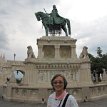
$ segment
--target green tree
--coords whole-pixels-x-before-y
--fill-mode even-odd
[[[96,69],[95,66],[95,58],[92,54],[88,53],[89,59],[90,57],[91,65],[91,71],[94,71]]]
[[[102,49],[99,47],[97,47],[97,53],[98,57],[102,57]]]
[[[106,54],[102,54],[103,51],[102,50],[100,47],[97,47],[97,57],[95,57],[91,54],[89,54],[89,56],[91,63],[91,70],[92,72],[91,73],[95,72],[95,70],[98,75],[98,78],[100,82],[100,74],[103,73],[103,69],[106,69],[107,71],[107,52]]]
[[[107,70],[107,53],[102,55],[102,60],[103,68]]]

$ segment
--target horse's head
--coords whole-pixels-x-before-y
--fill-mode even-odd
[[[48,18],[49,18],[48,14],[42,12],[38,12],[36,13],[35,14],[35,15],[38,21],[42,20],[42,21],[47,19]]]
[[[41,19],[41,12],[37,12],[36,14],[35,12],[35,15],[38,21],[42,20]]]

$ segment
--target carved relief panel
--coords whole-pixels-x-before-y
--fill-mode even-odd
[[[47,58],[54,58],[55,56],[55,50],[54,46],[50,45],[44,45],[43,47],[44,57]]]
[[[69,46],[60,46],[60,57],[63,58],[71,58],[71,47]]]
[[[73,73],[72,69],[71,71],[65,70],[58,70],[52,69],[54,70],[39,70],[38,73],[38,82],[50,82],[50,81],[55,74],[61,74],[65,76],[67,80],[67,81],[76,80],[76,76],[74,71]]]

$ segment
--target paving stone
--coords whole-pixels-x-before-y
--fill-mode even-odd
[[[0,100],[0,107],[46,107],[46,104],[39,104],[31,103],[27,103],[15,102],[5,101],[1,99]],[[107,98],[105,98],[101,99],[92,101],[84,102],[79,103],[79,107],[107,107]]]

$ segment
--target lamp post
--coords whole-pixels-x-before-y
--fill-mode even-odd
[[[15,60],[16,54],[14,52],[14,62]]]

